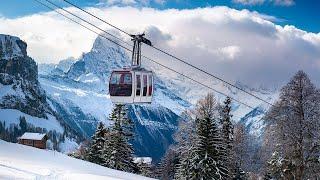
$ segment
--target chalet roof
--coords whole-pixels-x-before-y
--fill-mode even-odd
[[[19,139],[23,139],[38,140],[42,140],[46,135],[45,133],[41,134],[43,133],[33,133],[27,132],[23,134]]]
[[[150,157],[135,157],[133,158],[134,162],[134,163],[139,164],[140,163],[151,164],[152,160],[152,158]]]

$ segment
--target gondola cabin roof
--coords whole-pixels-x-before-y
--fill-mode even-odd
[[[146,68],[136,67],[123,67],[125,68],[113,70],[113,72],[128,72],[132,71],[141,72],[146,72],[150,73],[153,72],[145,69]]]

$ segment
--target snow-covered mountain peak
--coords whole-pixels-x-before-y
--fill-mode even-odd
[[[27,55],[27,50],[26,52],[27,44],[21,40],[17,37],[8,35],[0,34],[0,59],[10,59],[16,57],[26,57]]]
[[[98,36],[95,41],[92,49],[90,52],[86,53],[76,62],[71,66],[67,74],[70,79],[78,79],[81,75],[91,73],[95,74],[104,78],[108,78],[105,76],[110,74],[113,69],[123,68],[122,67],[130,65],[130,59],[127,53],[122,48],[106,39],[102,37]],[[103,35],[106,36],[108,35]]]
[[[239,81],[237,81],[235,82],[235,86],[236,86],[244,90],[255,93],[262,94],[271,94],[275,93],[276,89],[274,88],[268,87],[265,85],[261,84],[255,87],[251,87]]]
[[[77,60],[73,57],[69,57],[69,58],[62,60],[57,64],[55,68],[59,69],[66,73],[67,72],[68,72],[73,63]]]
[[[105,38],[103,38],[105,37],[107,37],[113,41],[119,43],[117,39],[114,38],[109,36],[109,35],[105,33],[103,34],[102,35],[97,37],[94,42],[91,51],[105,51],[109,49],[113,49],[121,51],[123,51],[123,49],[114,43],[110,41]],[[105,36],[103,37],[102,36],[103,36]]]

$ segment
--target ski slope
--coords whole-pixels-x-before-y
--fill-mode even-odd
[[[42,150],[18,144],[6,142],[7,141],[0,140],[0,179],[35,179],[39,180],[44,179],[66,179],[70,180],[75,179],[77,180],[86,179],[86,180],[91,179],[97,180],[102,179],[128,179],[132,180],[137,179],[141,180],[146,179],[151,179],[145,177],[128,173],[107,168],[88,162],[69,157],[67,155],[52,151],[46,150]]]

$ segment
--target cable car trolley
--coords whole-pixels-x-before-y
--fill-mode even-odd
[[[146,103],[151,103],[154,89],[154,84],[153,75],[152,71],[149,71],[141,67],[141,42],[151,46],[151,42],[148,39],[144,38],[144,34],[139,35],[131,35],[132,39],[134,43],[132,54],[132,62],[131,67],[115,70],[112,73],[109,82],[109,86],[110,98],[113,103],[118,104]]]

